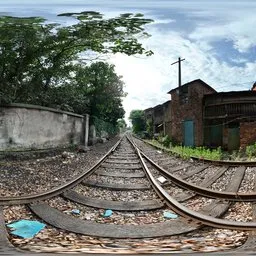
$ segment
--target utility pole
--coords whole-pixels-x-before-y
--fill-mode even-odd
[[[179,68],[178,71],[178,85],[180,88],[181,84],[181,61],[184,61],[186,59],[181,59],[179,56],[178,61],[175,62],[170,65],[173,65],[177,63],[179,64],[178,67]]]

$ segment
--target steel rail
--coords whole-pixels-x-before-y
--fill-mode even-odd
[[[195,211],[191,210],[180,203],[168,194],[162,186],[158,183],[149,170],[143,158],[144,157],[142,153],[138,147],[134,144],[136,148],[138,155],[143,166],[143,168],[152,184],[155,191],[173,211],[187,219],[192,220],[201,225],[205,225],[217,228],[222,228],[249,231],[256,231],[256,222],[240,222],[221,219],[206,215],[200,213]],[[148,156],[146,159],[149,160]]]
[[[222,199],[237,202],[248,202],[255,201],[256,199],[256,192],[249,193],[245,193],[237,192],[238,193],[223,191],[219,191],[210,189],[203,187],[198,186],[194,184],[188,182],[172,174],[165,170],[147,156],[145,153],[141,152],[142,156],[146,159],[165,176],[178,186],[182,188],[203,196],[216,199]]]
[[[156,168],[165,176],[173,182],[173,183],[182,188],[203,196],[215,199],[220,199],[227,200],[235,202],[251,202],[256,200],[256,192],[248,193],[235,192],[222,191],[218,191],[198,186],[194,184],[188,182],[170,173],[164,169],[156,163],[151,159],[140,149],[140,151],[144,158],[145,158]]]
[[[252,167],[256,167],[256,162],[254,161],[236,161],[220,160],[214,160],[206,159],[202,159],[198,157],[192,157],[194,156],[190,157],[191,159],[196,160],[200,162],[207,163],[211,163],[215,165],[221,165],[238,166],[243,166]]]
[[[254,167],[256,167],[256,161],[237,161],[221,160],[217,160],[203,159],[195,156],[191,156],[190,158],[197,161],[205,163],[211,163],[215,165],[224,165],[235,166],[239,166],[243,165],[249,167],[249,166]],[[150,142],[144,140],[134,135],[132,135],[132,136],[141,141],[152,146],[157,149],[162,150],[168,153],[181,157],[181,154],[172,151],[158,146]]]
[[[205,225],[217,228],[221,228],[249,231],[255,231],[256,229],[256,222],[243,222],[231,221],[217,218],[202,214],[198,212],[191,210],[180,203],[168,194],[158,183],[149,170],[145,162],[142,157],[142,155],[139,149],[137,148],[138,155],[144,167],[143,167],[153,186],[153,187],[159,196],[164,199],[164,201],[173,211],[187,219],[195,221],[196,223],[201,225]]]
[[[88,170],[83,173],[76,178],[60,186],[45,192],[36,194],[20,196],[8,197],[0,197],[0,206],[6,205],[25,204],[31,203],[35,201],[43,200],[51,198],[55,196],[59,195],[67,190],[72,188],[78,184],[85,178],[89,175],[91,174],[98,169],[98,168],[111,153],[116,150],[116,149],[121,142],[124,137],[123,135],[117,142],[99,161]]]

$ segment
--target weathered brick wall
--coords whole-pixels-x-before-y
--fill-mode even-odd
[[[164,105],[164,117],[165,131],[165,135],[167,135],[171,137],[172,136],[171,132],[172,128],[171,123],[171,101],[169,101],[162,105]]]
[[[248,145],[252,144],[256,142],[256,122],[241,122],[240,125],[240,147],[244,148]]]
[[[188,102],[181,104],[179,98],[179,96],[177,92],[178,88],[171,92],[172,110],[171,120],[172,124],[172,137],[176,142],[181,143],[183,142],[183,120],[194,120],[194,136],[195,146],[199,146],[203,144],[203,135],[202,112],[202,99],[204,95],[209,94],[214,92],[210,88],[203,86],[200,82],[196,81],[188,86]]]
[[[154,124],[157,125],[162,124],[164,119],[164,109],[163,105],[158,105],[154,107],[153,116]]]

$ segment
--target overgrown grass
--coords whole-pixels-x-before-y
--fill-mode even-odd
[[[171,146],[171,145],[166,147],[156,140],[151,140],[150,142],[154,145],[160,148],[167,150],[171,153],[177,154],[182,157],[182,158],[187,159],[191,157],[197,157],[201,159],[217,160],[221,160],[222,158],[222,151],[220,147],[216,149],[210,149],[203,147],[194,147],[196,148],[181,146]]]
[[[251,159],[256,157],[256,143],[255,143],[252,145],[247,146],[245,152],[248,158],[251,160]]]
[[[171,139],[168,135],[163,136],[161,133],[156,139],[146,141],[159,148],[170,152],[171,153],[176,154],[183,158],[187,159],[191,157],[196,157],[200,159],[215,160],[220,160],[243,161],[256,161],[256,141],[254,144],[246,146],[245,148],[241,148],[238,150],[234,150],[230,152],[222,150],[221,147],[214,149],[210,149],[202,146],[198,147],[187,147],[179,145],[175,145]]]
[[[203,147],[195,147],[195,148],[180,146],[173,146],[175,147],[171,147],[171,151],[177,153],[182,157],[184,158],[197,157],[201,159],[217,160],[221,160],[222,158],[222,152],[220,148],[214,149],[210,149]]]

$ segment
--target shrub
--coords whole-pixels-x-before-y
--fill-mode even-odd
[[[167,135],[163,137],[162,138],[162,142],[163,146],[167,147],[168,148],[170,146],[171,140],[169,136]]]
[[[245,151],[248,158],[251,159],[256,156],[256,143],[255,143],[252,145],[247,146]]]

